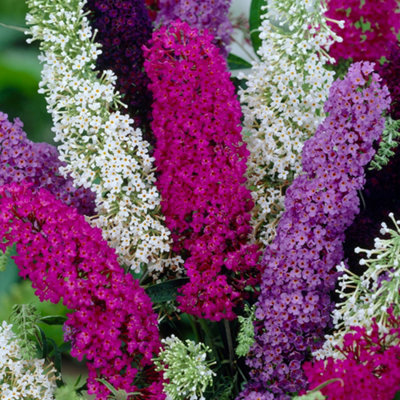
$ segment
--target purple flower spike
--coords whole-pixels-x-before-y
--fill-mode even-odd
[[[157,22],[167,26],[174,20],[179,19],[187,23],[193,28],[197,28],[201,34],[205,28],[214,36],[214,42],[221,50],[225,56],[229,53],[227,47],[229,45],[233,28],[228,16],[231,0],[204,0],[200,1],[194,0],[160,0],[159,5],[160,9],[157,18]]]
[[[325,328],[330,324],[330,313],[332,309],[330,293],[334,288],[337,276],[336,266],[343,258],[344,231],[352,222],[359,209],[357,191],[365,184],[364,167],[374,155],[373,143],[381,135],[384,125],[382,113],[389,108],[390,99],[387,87],[381,85],[379,75],[373,72],[373,64],[365,62],[352,65],[345,79],[333,83],[325,109],[328,115],[313,137],[306,142],[303,151],[303,174],[296,178],[286,194],[285,211],[278,226],[275,240],[266,250],[263,262],[265,268],[262,279],[261,292],[257,305],[255,326],[256,342],[251,349],[247,362],[251,370],[251,381],[246,391],[271,392],[276,399],[289,399],[289,394],[306,387],[307,381],[300,366],[310,352],[317,349],[322,343]]]
[[[144,57],[141,47],[146,44],[151,37],[152,31],[152,24],[144,0],[88,0],[86,6],[90,12],[89,18],[93,26],[97,31],[96,39],[102,46],[102,53],[98,58],[97,66],[99,70],[111,69],[117,76],[117,88],[123,96],[122,101],[128,105],[128,111],[135,121],[136,126],[140,126],[144,129],[149,122],[151,114],[150,109],[152,100],[151,95],[147,88],[148,80],[143,70]]]
[[[59,168],[63,166],[58,157],[58,153],[55,147],[46,143],[35,143],[30,141],[23,129],[23,124],[19,119],[15,119],[13,123],[10,122],[7,115],[0,112],[0,186],[14,182],[18,183],[24,180],[33,184],[34,191],[44,187],[53,194],[56,198],[73,207],[77,208],[80,213],[86,215],[92,214],[94,210],[94,202],[95,196],[90,190],[82,188],[74,188],[72,178],[64,178],[59,172]]]

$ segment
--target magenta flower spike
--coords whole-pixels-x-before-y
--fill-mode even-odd
[[[151,81],[150,87],[154,96],[152,128],[156,139],[154,155],[158,173],[157,185],[162,197],[162,210],[166,218],[166,224],[172,233],[176,249],[186,255],[185,266],[190,282],[183,287],[179,299],[181,310],[197,316],[217,321],[223,318],[233,319],[235,315],[233,309],[243,293],[244,287],[257,281],[251,274],[257,273],[259,254],[257,246],[247,243],[250,230],[250,211],[253,206],[250,192],[245,185],[246,160],[249,154],[242,139],[240,123],[241,111],[233,86],[229,79],[226,62],[213,42],[213,37],[207,33],[203,35],[184,22],[174,22],[168,27],[161,27],[153,36],[149,49],[145,50],[145,69]]]
[[[388,309],[388,322],[384,333],[381,328],[374,320],[371,329],[360,326],[356,326],[344,336],[344,342],[339,349],[343,359],[337,359],[330,357],[328,359],[305,363],[303,367],[311,389],[326,381],[333,380],[333,382],[323,388],[321,392],[330,399],[341,400],[356,399],[358,398],[368,400],[383,399],[392,400],[400,389],[400,317],[394,314],[392,309]]]
[[[106,400],[111,393],[97,378],[105,379],[117,389],[140,393],[145,399],[164,400],[165,396],[162,391],[162,375],[154,370],[152,358],[157,355],[161,346],[157,324],[157,316],[153,311],[150,299],[134,278],[119,266],[115,250],[110,248],[102,237],[101,229],[91,227],[75,209],[65,205],[44,189],[34,192],[30,184],[23,182],[19,184],[14,183],[0,187],[0,237],[4,239],[0,243],[0,249],[4,251],[9,245],[16,244],[17,255],[14,259],[22,277],[30,279],[38,297],[56,303],[62,299],[64,305],[73,311],[64,325],[65,339],[72,344],[71,355],[81,360],[85,357],[89,373],[88,382],[88,394],[96,394],[96,400]],[[134,379],[140,372],[142,382],[139,388],[134,383]]]
[[[337,24],[332,23],[331,28],[344,39],[341,43],[337,42],[332,46],[329,53],[337,62],[341,58],[345,59],[350,58],[354,61],[378,61],[383,56],[389,57],[391,45],[398,43],[396,35],[400,32],[400,20],[398,12],[400,9],[398,1],[394,0],[328,0],[326,16],[334,20],[345,20],[344,29],[340,29]]]

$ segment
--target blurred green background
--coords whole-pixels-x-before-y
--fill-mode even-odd
[[[37,93],[41,68],[38,58],[39,53],[37,44],[30,45],[26,44],[26,36],[23,32],[0,25],[0,111],[8,114],[10,120],[19,117],[24,124],[24,129],[31,140],[38,142],[46,141],[52,143],[51,120],[46,110],[46,104],[43,96]],[[8,319],[13,305],[17,303],[24,303],[35,304],[43,316],[48,315],[65,314],[66,310],[63,306],[51,304],[47,302],[41,303],[35,295],[29,281],[22,282],[18,276],[18,271],[12,259],[8,259],[5,273],[0,271],[0,321]],[[0,0],[0,24],[25,28],[25,15],[27,11],[25,0]],[[48,327],[44,326],[47,335],[54,339],[59,346],[62,342],[63,336],[61,326]]]
[[[22,121],[29,138],[35,141],[46,141],[52,143],[51,120],[46,111],[46,104],[43,96],[37,93],[41,67],[37,58],[39,54],[36,43],[29,46],[26,42],[26,37],[23,32],[0,26],[0,111],[7,113],[11,120],[18,116]],[[0,23],[20,27],[25,27],[25,15],[27,10],[25,0],[0,0]]]
[[[38,60],[39,51],[36,45],[27,45],[26,38],[23,32],[5,27],[0,25],[0,111],[8,114],[9,119],[20,118],[24,124],[25,130],[31,140],[52,142],[51,121],[46,109],[46,104],[43,96],[37,93],[40,76],[41,67]],[[25,15],[27,10],[25,0],[0,0],[0,23],[11,26],[25,27]],[[17,279],[17,270],[12,262],[8,262],[6,272],[0,274],[0,318],[5,318],[7,309],[1,301],[5,294],[10,292],[11,286]]]
[[[37,93],[41,68],[38,59],[39,52],[37,46],[26,44],[26,37],[23,32],[5,27],[0,25],[0,111],[8,114],[9,119],[20,118],[24,124],[25,130],[31,140],[52,142],[51,123],[50,117],[46,111],[46,104],[43,96]],[[20,27],[25,27],[25,21],[26,7],[25,0],[0,0],[0,24]],[[5,319],[8,309],[3,302],[5,294],[9,294],[13,283],[17,281],[17,270],[13,262],[9,260],[6,271],[0,274],[0,318]]]

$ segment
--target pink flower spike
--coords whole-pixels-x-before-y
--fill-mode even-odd
[[[65,205],[44,189],[34,192],[31,184],[23,183],[0,186],[0,237],[5,238],[7,245],[15,243],[18,255],[14,257],[21,276],[30,278],[39,298],[56,303],[62,299],[64,305],[73,310],[64,326],[66,340],[72,343],[71,355],[80,360],[86,357],[89,372],[88,393],[96,395],[96,400],[107,400],[110,391],[96,379],[101,378],[111,381],[114,387],[130,392],[139,391],[146,399],[164,400],[165,396],[161,389],[162,376],[154,370],[152,359],[158,352],[161,346],[157,324],[157,315],[153,312],[151,301],[138,282],[118,265],[116,252],[102,239],[101,229],[91,227],[75,209]],[[133,383],[139,370],[146,386],[139,388]]]

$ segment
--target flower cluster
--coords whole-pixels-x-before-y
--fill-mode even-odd
[[[61,160],[66,162],[63,172],[71,174],[75,184],[91,188],[96,194],[97,216],[91,222],[102,228],[103,234],[111,246],[115,248],[122,262],[136,271],[140,271],[140,263],[149,263],[149,269],[163,269],[161,255],[169,251],[169,231],[163,226],[159,208],[159,195],[154,185],[153,160],[149,155],[149,144],[142,139],[142,131],[132,128],[132,120],[118,111],[110,111],[120,103],[119,96],[114,89],[115,75],[109,70],[103,72],[100,79],[94,69],[100,45],[93,43],[92,32],[83,10],[86,2],[78,0],[59,0],[49,2],[45,0],[28,0],[29,12],[26,23],[31,26],[29,32],[33,40],[40,40],[41,59],[44,64],[40,91],[46,94],[46,98],[54,123],[55,140],[62,143],[58,148]]]
[[[337,275],[335,266],[342,260],[344,233],[358,211],[357,190],[361,189],[365,179],[363,167],[370,161],[375,151],[372,145],[382,132],[385,120],[381,115],[391,105],[387,87],[381,87],[379,76],[373,72],[373,63],[358,63],[351,66],[345,79],[333,82],[325,109],[328,116],[318,128],[316,134],[305,143],[303,151],[303,174],[297,177],[286,193],[285,202],[285,211],[278,225],[276,238],[266,250],[263,261],[265,269],[262,278],[261,291],[255,315],[256,343],[252,348],[248,360],[254,387],[265,391],[266,387],[280,399],[287,399],[286,393],[295,392],[305,387],[305,379],[300,365],[310,351],[320,347],[324,329],[329,325],[332,306],[329,293],[334,289]]]
[[[183,399],[198,400],[204,400],[203,394],[207,387],[212,384],[215,374],[210,367],[216,362],[212,361],[207,361],[207,355],[211,350],[201,342],[197,344],[189,339],[184,342],[173,335],[161,341],[164,345],[164,349],[160,351],[159,356],[154,360],[158,371],[163,371],[164,379],[169,382],[164,384],[164,391],[170,400],[179,400]]]
[[[109,390],[96,378],[104,378],[113,385],[129,392],[137,390],[148,399],[163,400],[161,376],[154,369],[152,359],[158,352],[161,345],[158,334],[157,317],[152,310],[151,301],[131,274],[126,274],[117,262],[117,255],[102,238],[101,230],[90,226],[76,210],[65,205],[44,189],[34,193],[27,183],[0,186],[0,235],[5,241],[0,244],[2,250],[15,242],[17,254],[14,258],[22,277],[29,277],[41,301],[46,300],[57,303],[62,299],[65,306],[73,310],[64,326],[65,339],[72,342],[71,355],[81,360],[85,357],[89,373],[88,392],[97,395],[96,400],[106,400]],[[139,371],[142,375],[140,388],[132,385]]]
[[[322,349],[315,352],[314,356],[318,359],[327,357],[340,358],[338,347],[346,333],[350,330],[351,326],[364,326],[368,331],[373,320],[378,328],[383,331],[387,322],[387,310],[393,303],[395,315],[400,315],[400,293],[400,228],[393,215],[389,214],[396,229],[390,229],[383,222],[381,231],[382,235],[391,235],[388,239],[375,238],[375,247],[371,250],[355,249],[356,253],[364,253],[366,258],[360,259],[360,264],[367,268],[362,276],[358,276],[347,269],[343,262],[337,267],[338,271],[345,273],[339,278],[339,297],[342,301],[336,304],[336,308],[332,314],[334,327],[334,334],[325,337],[326,341]]]
[[[345,29],[339,32],[343,37],[343,42],[333,44],[329,54],[337,60],[351,58],[355,61],[377,61],[383,56],[388,56],[390,51],[391,46],[397,42],[397,35],[400,30],[399,5],[398,0],[327,0],[328,9],[325,15],[330,19],[339,19],[345,21]],[[332,29],[337,31],[335,24],[332,24]]]
[[[143,70],[144,57],[141,48],[150,39],[152,31],[152,23],[143,0],[116,1],[112,0],[88,0],[86,6],[90,13],[88,17],[92,26],[97,31],[96,40],[102,44],[102,51],[97,60],[97,69],[101,71],[108,69],[113,70],[117,77],[116,87],[123,96],[124,103],[128,105],[129,115],[134,117],[134,123],[138,126],[144,126],[150,114],[151,96],[147,88],[148,80]]]
[[[183,287],[179,299],[182,311],[213,320],[224,318],[234,319],[233,306],[248,282],[246,275],[256,269],[259,254],[257,246],[245,243],[251,230],[249,212],[253,205],[250,193],[245,186],[246,161],[248,152],[242,141],[240,123],[240,106],[234,94],[234,87],[230,80],[225,61],[209,34],[200,35],[198,31],[181,22],[174,22],[169,28],[163,27],[153,34],[150,50],[146,50],[145,68],[151,81],[150,87],[154,95],[152,129],[157,140],[154,155],[159,173],[157,183],[163,199],[161,203],[166,222],[175,240],[175,249],[188,253],[185,265],[190,282]]]
[[[240,357],[243,357],[247,355],[251,347],[254,343],[254,328],[253,324],[255,319],[255,308],[254,304],[250,309],[246,303],[244,310],[247,315],[246,317],[242,316],[238,316],[238,320],[240,327],[238,334],[237,339],[238,344],[235,350],[236,354]]]
[[[303,367],[311,388],[329,379],[338,379],[320,390],[328,399],[343,400],[354,399],[373,400],[380,399],[391,400],[400,389],[400,317],[393,314],[393,310],[389,309],[384,333],[377,324],[373,321],[371,332],[367,331],[365,327],[355,326],[353,330],[345,335],[342,346],[338,350],[343,354],[343,359],[330,359],[317,361],[313,364],[309,362],[305,363]]]
[[[232,25],[228,17],[229,8],[232,0],[203,0],[200,2],[196,0],[159,0],[159,11],[157,17],[157,23],[167,26],[173,21],[178,19],[187,23],[192,27],[198,29],[201,34],[207,29],[210,34],[214,36],[213,42],[219,47],[225,56],[228,52],[227,46],[229,45],[233,30]]]
[[[73,186],[73,182],[71,178],[64,178],[59,172],[59,168],[64,165],[58,160],[58,153],[55,147],[45,143],[33,143],[28,139],[26,134],[23,130],[23,124],[18,118],[12,123],[7,119],[7,115],[0,112],[0,186],[6,184],[13,182],[17,183],[25,180],[33,183],[35,190],[43,187],[50,191],[55,197],[61,200],[66,204],[78,209],[81,214],[88,215],[93,214],[94,208],[94,195],[87,189],[81,187],[77,189]]]
[[[242,107],[244,115],[245,138],[251,155],[248,164],[248,179],[256,205],[253,211],[254,238],[267,245],[274,238],[276,222],[283,211],[284,191],[301,169],[301,154],[303,142],[311,136],[324,116],[323,106],[333,80],[334,73],[325,69],[326,62],[331,61],[326,52],[335,40],[340,40],[330,29],[323,14],[324,9],[320,0],[311,5],[311,1],[286,0],[270,2],[261,27],[260,36],[262,44],[258,51],[261,61],[254,63],[250,74],[245,76],[247,88],[240,92]]]
[[[53,400],[56,387],[53,369],[45,365],[44,359],[23,360],[18,341],[12,329],[12,326],[3,321],[0,327],[0,392],[2,400]]]

